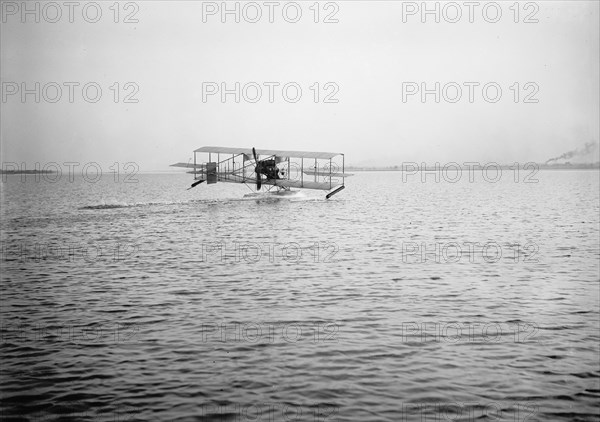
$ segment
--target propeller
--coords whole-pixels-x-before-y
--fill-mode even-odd
[[[256,177],[256,186],[257,190],[261,190],[261,174],[262,166],[260,160],[259,162],[254,146],[252,149],[254,160],[255,158],[256,165],[255,169]]]

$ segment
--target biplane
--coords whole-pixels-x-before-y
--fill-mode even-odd
[[[330,198],[345,188],[345,177],[353,175],[344,172],[344,154],[340,153],[272,150],[205,146],[194,150],[193,162],[172,164],[171,166],[186,168],[190,174],[194,174],[194,181],[188,189],[193,188],[202,183],[213,184],[221,182],[244,184],[254,191],[259,192],[263,187],[266,192],[278,195],[284,195],[292,193],[292,188],[303,189],[312,189],[328,191],[326,198]]]

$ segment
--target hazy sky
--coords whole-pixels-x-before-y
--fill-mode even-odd
[[[167,170],[170,163],[188,160],[197,146],[212,145],[345,152],[347,164],[399,164],[404,161],[511,162],[542,161],[599,139],[599,1],[538,2],[499,2],[502,14],[495,24],[497,3],[481,2],[474,7],[471,24],[466,3],[427,2],[427,7],[440,9],[440,23],[435,23],[435,14],[421,15],[422,2],[368,1],[319,2],[317,17],[313,1],[246,4],[229,0],[227,8],[240,10],[240,23],[235,23],[235,14],[221,15],[222,2],[160,1],[121,2],[118,17],[111,1],[98,3],[102,13],[96,24],[95,3],[81,2],[72,10],[62,2],[28,2],[30,9],[39,8],[39,24],[34,13],[22,16],[21,2],[2,1],[1,56],[1,144],[2,162],[100,162],[137,162],[141,171]],[[440,103],[435,103],[435,94],[403,96],[403,90],[425,87],[434,91],[436,82],[440,84]],[[208,95],[208,88],[235,90],[235,83],[240,82],[240,103],[235,103],[235,95]],[[21,97],[23,85],[34,92],[36,82],[40,83],[38,104],[34,93]],[[257,5],[263,15],[257,23],[247,22],[256,18]],[[285,20],[294,21],[298,4],[302,14],[296,24]],[[262,97],[255,103],[256,86],[261,87]],[[302,91],[301,99],[293,103],[298,85]],[[62,97],[54,102],[57,86],[61,87]],[[453,103],[459,86],[463,97]],[[97,86],[103,93],[94,104]],[[123,102],[128,94],[138,103]],[[494,104],[497,86],[503,91]],[[281,87],[290,82],[285,98]],[[89,83],[86,99],[81,88]],[[273,93],[273,103],[269,98],[269,82]],[[487,98],[481,88],[488,83]],[[73,91],[73,103],[69,98],[69,85]],[[324,103],[326,96],[338,102]],[[469,82],[474,95],[469,101]]]

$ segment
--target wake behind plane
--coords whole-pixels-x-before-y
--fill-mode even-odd
[[[194,150],[194,162],[172,164],[171,166],[190,169],[187,173],[194,174],[194,181],[188,189],[193,188],[204,182],[208,184],[214,184],[220,182],[244,184],[254,191],[259,191],[263,189],[269,193],[280,195],[290,194],[292,188],[303,189],[312,189],[328,191],[326,199],[330,198],[345,188],[345,177],[353,175],[344,172],[344,154],[340,153],[274,150],[206,146]]]

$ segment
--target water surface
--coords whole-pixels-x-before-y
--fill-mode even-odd
[[[108,176],[93,185],[79,178],[51,183],[10,175],[2,185],[1,388],[3,416],[28,420],[215,420],[316,421],[481,420],[600,420],[599,313],[599,179],[597,171],[540,171],[536,183],[515,183],[511,175],[496,183],[464,178],[456,184],[413,178],[404,183],[400,172],[363,172],[347,180],[347,189],[329,200],[315,190],[287,200],[243,199],[247,187],[227,184],[185,190],[191,181],[183,174],[140,174],[137,183],[117,183]]]

